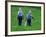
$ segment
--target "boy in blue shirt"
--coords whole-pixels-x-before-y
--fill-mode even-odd
[[[19,8],[18,15],[18,22],[19,26],[22,25],[22,19],[23,17],[22,10],[23,9]]]
[[[27,24],[29,26],[31,26],[31,18],[33,18],[30,10],[26,16]]]

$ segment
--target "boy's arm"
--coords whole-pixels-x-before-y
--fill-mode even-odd
[[[31,14],[32,19],[34,19],[34,18]]]
[[[33,17],[31,13],[32,20],[33,19],[35,18]]]

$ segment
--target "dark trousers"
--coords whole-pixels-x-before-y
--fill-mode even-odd
[[[22,25],[22,16],[18,16],[18,22],[19,26]]]
[[[30,26],[31,26],[31,19],[27,19],[27,25]]]

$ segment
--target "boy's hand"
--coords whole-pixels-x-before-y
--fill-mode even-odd
[[[35,19],[33,16],[32,19]]]

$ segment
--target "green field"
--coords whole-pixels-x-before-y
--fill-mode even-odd
[[[17,17],[18,11],[20,6],[19,6],[11,5],[11,29],[12,33],[14,31],[30,31],[41,30],[41,7],[38,7],[34,6],[36,7],[32,6],[33,7],[29,6],[21,6],[22,7],[22,11],[24,15],[24,17],[22,22],[22,26],[20,26],[18,25],[18,21]],[[31,26],[25,26],[26,18],[25,19],[27,12],[28,14],[29,9],[30,10],[32,11],[32,15],[35,19],[30,20],[32,21]]]

